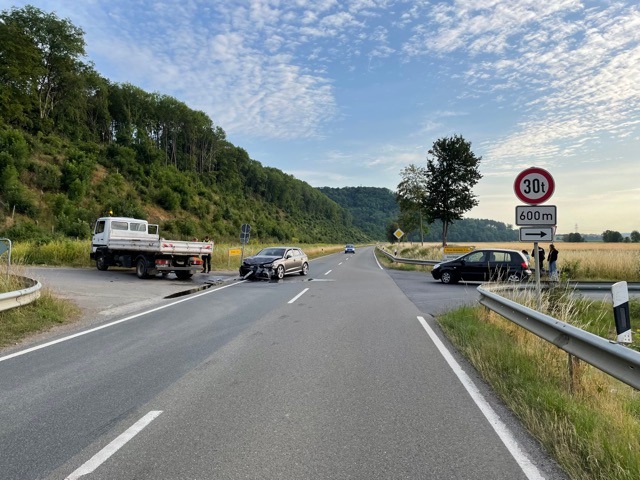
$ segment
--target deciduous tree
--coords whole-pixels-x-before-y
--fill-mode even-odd
[[[438,219],[442,221],[442,245],[446,245],[449,225],[455,221],[461,219],[463,214],[478,204],[476,197],[472,192],[472,188],[483,177],[479,172],[481,157],[477,157],[471,150],[471,143],[466,141],[462,136],[455,135],[451,137],[445,137],[434,142],[432,149],[428,152],[432,157],[428,159],[426,170],[428,178],[426,187],[428,192],[425,202],[425,206],[431,221]]]
[[[425,168],[411,164],[403,169],[400,174],[402,179],[397,188],[396,199],[400,209],[401,222],[405,229],[418,229],[420,235],[421,243],[424,243],[424,221],[427,217],[426,205],[428,193],[428,174]]]

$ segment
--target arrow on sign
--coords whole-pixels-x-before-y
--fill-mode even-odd
[[[537,232],[532,232],[534,233],[525,232],[524,235],[528,237],[532,236],[536,236],[542,238],[543,238],[547,236],[547,232],[541,231]]]
[[[555,233],[555,227],[540,227],[536,228],[520,228],[520,241],[529,241],[533,240],[536,241],[543,240],[553,242],[553,238]]]

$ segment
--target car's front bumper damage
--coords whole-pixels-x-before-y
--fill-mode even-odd
[[[241,273],[242,279],[270,279],[274,277],[274,271],[271,266],[267,267],[259,265],[253,265],[249,266],[243,266]]]

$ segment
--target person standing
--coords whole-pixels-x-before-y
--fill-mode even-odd
[[[543,272],[543,265],[545,258],[545,250],[539,245],[538,244],[538,248],[537,257],[536,255],[535,246],[531,253],[531,255],[534,260],[536,264],[536,269],[539,269],[541,275]]]
[[[202,273],[210,273],[211,267],[211,255],[209,252],[208,254],[202,255],[203,264],[203,268]],[[207,235],[206,235],[203,240],[203,241],[207,243],[210,242],[209,236]]]
[[[557,265],[558,251],[555,247],[554,244],[550,244],[549,248],[550,248],[548,259],[549,265],[549,272],[550,280],[554,281],[558,281]]]
[[[531,263],[531,258],[527,251],[523,249],[521,252],[525,258],[527,262],[527,266],[530,267]]]

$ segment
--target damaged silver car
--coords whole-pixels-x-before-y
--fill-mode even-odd
[[[240,267],[239,272],[241,277],[251,279],[282,279],[286,275],[294,274],[307,275],[309,271],[308,257],[299,247],[269,247],[263,249],[255,255],[244,259]]]

